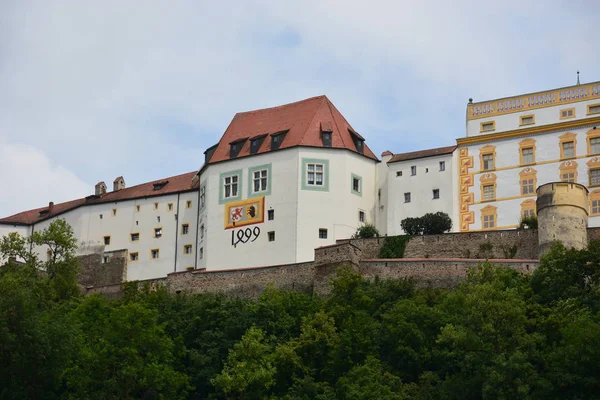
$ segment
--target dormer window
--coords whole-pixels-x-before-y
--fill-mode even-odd
[[[241,150],[243,146],[243,145],[247,139],[247,137],[243,138],[230,142],[230,158],[236,158]]]
[[[234,143],[230,145],[230,156],[231,158],[235,158],[237,156],[238,152],[238,144],[236,143]]]
[[[322,136],[323,144],[324,147],[330,147],[332,146],[331,133],[332,132],[323,132]]]
[[[331,147],[332,145],[332,131],[333,131],[331,122],[321,122],[321,130],[323,146],[326,147]]]
[[[153,190],[158,191],[156,190],[160,190],[170,181],[166,180],[168,181],[164,181],[156,183],[153,184]]]
[[[279,149],[284,139],[287,132],[287,130],[285,131],[278,132],[271,134],[271,150],[275,150]]]
[[[214,153],[218,145],[219,144],[216,144],[207,149],[204,153],[205,155],[205,163],[208,163],[210,159]]]
[[[250,154],[256,154],[260,148],[267,134],[263,134],[263,135],[256,136],[250,139]]]
[[[364,154],[364,141],[365,139],[359,134],[355,131],[349,128],[348,130],[352,136],[357,152],[361,154]]]
[[[364,152],[363,145],[363,141],[358,139],[356,139],[355,142],[356,147],[358,152],[361,154],[365,153]]]

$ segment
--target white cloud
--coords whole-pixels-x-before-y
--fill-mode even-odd
[[[600,57],[593,49],[593,39],[599,33],[595,17],[600,9],[598,2],[566,2],[396,1],[305,0],[296,2],[268,0],[238,2],[146,1],[142,4],[111,0],[99,2],[43,2],[25,1],[0,3],[0,141],[9,146],[23,145],[42,149],[50,161],[78,174],[85,182],[109,181],[123,174],[128,185],[194,170],[202,164],[204,149],[217,141],[235,112],[276,105],[326,93],[377,153],[387,149],[397,152],[448,144],[464,133],[464,107],[469,96],[478,100],[561,86],[575,82],[575,69],[581,69],[583,80],[594,79]],[[18,177],[16,185],[36,179],[32,171],[13,169]],[[0,215],[25,203],[21,194],[0,209]],[[33,199],[36,205],[47,200]]]

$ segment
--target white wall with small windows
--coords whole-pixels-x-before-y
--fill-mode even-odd
[[[405,234],[399,223],[404,219],[410,217],[419,217],[427,213],[446,212],[453,220],[453,230],[457,230],[457,224],[454,219],[454,201],[455,197],[453,189],[455,183],[454,166],[452,153],[443,155],[396,162],[387,164],[387,235],[394,235]]]

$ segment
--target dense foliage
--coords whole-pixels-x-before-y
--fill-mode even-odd
[[[352,238],[357,239],[366,238],[370,238],[379,237],[380,235],[378,229],[372,224],[368,224],[368,223],[359,227],[355,233]]]
[[[403,258],[404,254],[407,244],[411,237],[406,235],[401,235],[399,236],[395,236],[385,237],[385,238],[379,253],[379,258]]]
[[[450,231],[452,227],[452,221],[448,214],[443,212],[437,212],[435,213],[428,213],[420,217],[414,218],[409,217],[401,221],[401,227],[407,235],[413,236],[420,235],[442,234],[442,233]]]
[[[295,292],[280,291],[270,287],[256,300],[244,300],[209,294],[184,296],[128,284],[122,299],[112,301],[99,296],[81,297],[71,292],[74,264],[71,237],[67,227],[55,226],[40,236],[53,246],[56,256],[45,262],[28,258],[26,264],[1,267],[0,273],[0,399],[284,399],[288,400],[331,399],[595,399],[600,389],[600,371],[597,367],[600,351],[600,244],[594,241],[587,250],[576,251],[555,246],[531,278],[509,269],[482,264],[454,291],[416,289],[410,281],[366,280],[349,270],[341,269],[331,284],[332,294],[326,299]],[[27,257],[27,244],[15,236],[0,241],[0,257],[20,252]]]

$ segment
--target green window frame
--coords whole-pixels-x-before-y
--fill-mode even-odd
[[[272,164],[270,163],[268,164],[260,165],[249,168],[248,173],[248,198],[256,197],[261,196],[266,196],[271,194],[272,176]],[[260,173],[260,171],[266,171],[266,177],[260,176],[255,178],[255,173]],[[255,191],[255,179],[258,179],[259,189],[258,191]],[[266,186],[264,190],[262,188],[263,180],[266,178]]]
[[[242,169],[235,170],[226,172],[220,174],[219,183],[219,203],[223,204],[235,201],[241,200],[242,196],[243,187],[242,180]],[[237,177],[235,184],[237,184],[237,195],[233,196],[225,197],[226,178],[231,178],[233,177]],[[233,185],[234,183],[233,180],[229,180],[229,185]]]
[[[302,190],[323,191],[329,191],[329,160],[308,158],[302,158]],[[312,173],[312,183],[310,183],[309,173]],[[319,180],[318,175],[321,174],[321,184],[318,184]]]
[[[355,174],[351,174],[351,183],[350,181],[351,187],[351,193],[355,194],[359,196],[362,196],[362,184],[363,186],[362,177],[360,176]],[[354,185],[355,178],[357,181],[358,179],[358,190],[355,190]]]

